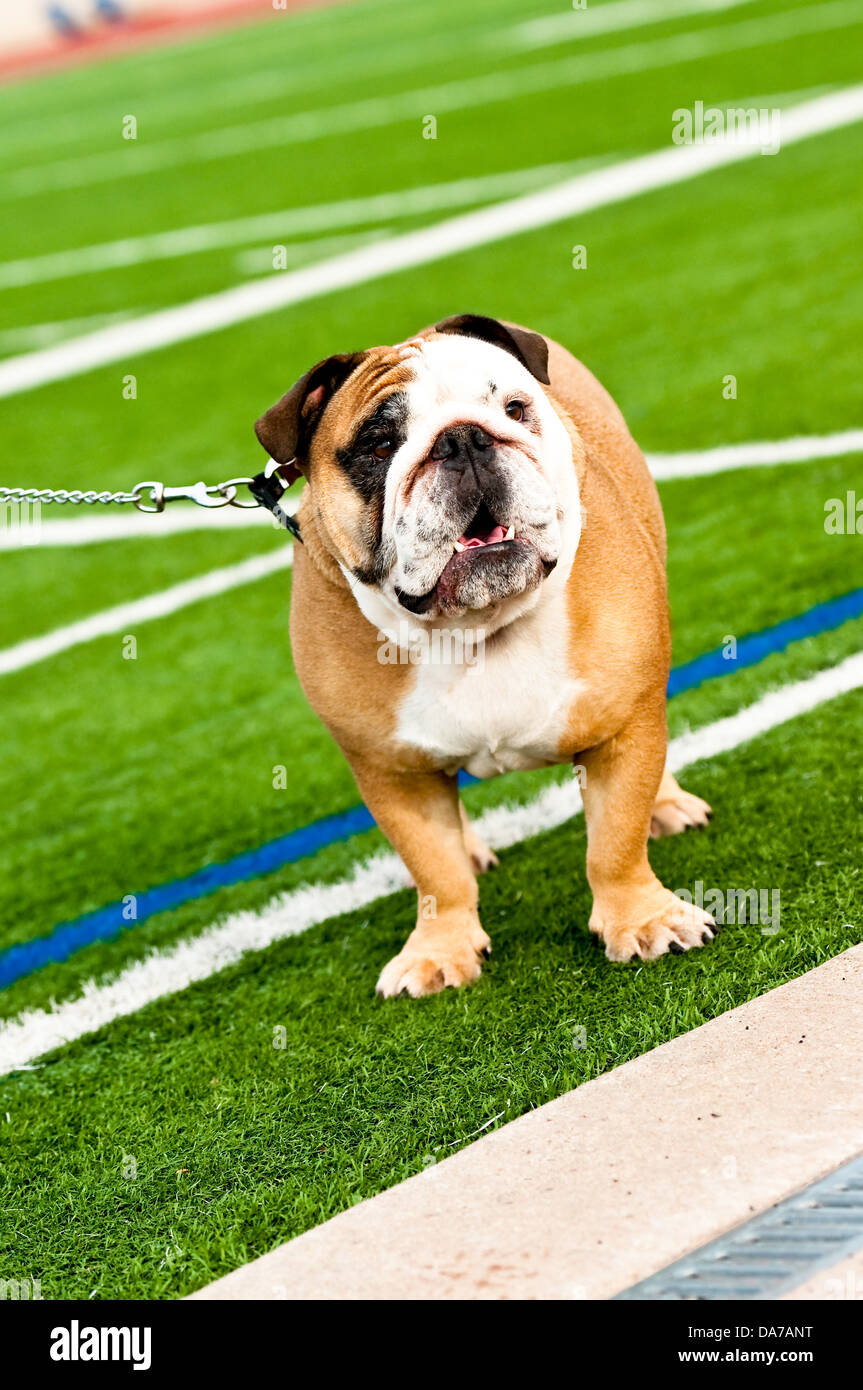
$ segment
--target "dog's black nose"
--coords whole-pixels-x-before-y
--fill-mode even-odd
[[[477,424],[461,424],[445,429],[436,439],[430,455],[432,460],[443,463],[445,467],[463,470],[473,463],[477,457],[485,455],[493,448],[494,440]]]

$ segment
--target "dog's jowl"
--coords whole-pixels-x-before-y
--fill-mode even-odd
[[[256,423],[258,438],[288,478],[305,475],[294,567],[291,632],[295,664],[308,698],[349,759],[362,797],[410,871],[418,892],[417,926],[378,980],[379,993],[421,995],[475,981],[492,945],[479,919],[476,875],[497,861],[467,823],[455,780],[461,768],[480,777],[567,762],[578,764],[588,831],[587,874],[594,899],[589,927],[602,938],[609,960],[647,959],[701,945],[715,934],[712,917],[663,888],[647,861],[648,838],[706,823],[710,808],[680,788],[667,769],[665,693],[670,657],[663,519],[654,483],[616,405],[588,370],[560,345],[522,327],[462,314],[395,346],[333,356],[314,367]]]

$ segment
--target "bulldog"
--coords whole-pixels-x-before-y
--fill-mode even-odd
[[[418,924],[377,981],[379,994],[421,996],[475,981],[492,946],[479,918],[476,875],[498,862],[470,825],[458,795],[460,769],[479,777],[567,762],[578,766],[587,826],[586,872],[593,898],[589,924],[612,961],[653,958],[707,944],[719,930],[710,914],[666,890],[649,866],[648,838],[707,824],[711,807],[680,787],[666,767],[666,688],[670,658],[663,519],[655,484],[617,406],[591,373],[558,343],[518,326],[475,315],[460,315],[399,344],[331,357],[313,367],[256,422],[256,434],[286,482],[307,479],[297,515],[302,542],[295,549],[290,631],[296,671],[313,708],[338,742],[352,769],[360,794],[412,877],[418,896]]]

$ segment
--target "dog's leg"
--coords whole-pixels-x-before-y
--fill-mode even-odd
[[[463,834],[456,779],[441,773],[394,773],[367,761],[352,760],[352,767],[362,797],[377,822],[406,865],[416,885],[418,897],[417,924],[400,953],[383,968],[376,991],[387,998],[404,992],[417,997],[475,981],[481,972],[481,958],[489,953],[492,943],[479,922],[476,879]]]
[[[713,815],[710,805],[701,798],[682,789],[667,767],[663,774],[651,815],[650,828],[650,838],[658,838],[679,833],[690,827],[705,827]]]
[[[469,822],[463,803],[459,803],[464,843],[474,869],[477,874],[485,872],[494,867],[499,867],[499,859],[493,851],[477,834]]]
[[[631,725],[615,738],[582,756],[585,772],[583,794],[588,834],[587,873],[594,900],[589,927],[603,939],[610,960],[652,959],[668,951],[679,952],[711,940],[716,930],[712,917],[695,905],[681,900],[660,883],[647,861],[647,842],[651,816],[664,769],[666,742],[664,706],[658,703],[643,708]]]

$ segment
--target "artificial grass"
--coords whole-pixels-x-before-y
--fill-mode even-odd
[[[419,1001],[379,1001],[372,995],[377,971],[411,927],[411,895],[404,893],[316,927],[63,1050],[33,1070],[0,1081],[3,1226],[0,1248],[5,1266],[42,1281],[44,1297],[176,1297],[455,1150],[495,1116],[505,1121],[813,967],[863,938],[859,886],[861,792],[847,749],[847,737],[860,737],[863,697],[856,692],[692,772],[687,783],[713,800],[717,815],[712,829],[655,845],[653,864],[671,887],[780,889],[782,914],[779,933],[765,935],[758,924],[730,925],[711,947],[644,966],[611,966],[586,933],[589,902],[582,867],[584,824],[567,825],[505,853],[502,868],[482,881],[482,916],[495,944],[492,959],[476,987]],[[138,1166],[135,1180],[124,1176],[130,1155]],[[283,1028],[286,1046],[274,1049],[275,1030]]]

